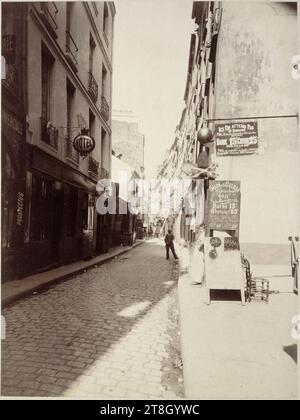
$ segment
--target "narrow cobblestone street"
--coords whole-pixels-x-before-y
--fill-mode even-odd
[[[184,397],[179,344],[177,293],[178,268],[174,260],[166,261],[162,242],[151,240],[114,260],[101,266],[89,270],[43,292],[18,302],[2,311],[7,324],[6,339],[2,341],[2,395],[108,398],[158,399],[180,398]]]

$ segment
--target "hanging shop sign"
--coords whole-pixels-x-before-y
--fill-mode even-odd
[[[213,137],[214,135],[211,130],[211,129],[207,127],[203,127],[201,128],[200,128],[197,134],[197,138],[198,140],[201,144],[205,144],[213,141]]]
[[[80,154],[80,156],[84,158],[95,149],[95,142],[94,138],[88,135],[88,130],[82,129],[80,134],[75,137],[73,141],[73,146],[76,151]]]
[[[206,213],[206,225],[208,229],[213,230],[227,231],[230,230],[238,231],[240,219],[240,181],[215,181],[211,180],[209,183],[209,187],[207,196]]]
[[[248,122],[228,123],[216,124],[215,128],[216,144],[216,152],[218,156],[227,156],[238,155],[253,154],[257,152],[258,148],[258,133],[257,122],[253,121]]]

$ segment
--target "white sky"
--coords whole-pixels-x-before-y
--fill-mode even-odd
[[[139,117],[139,129],[145,136],[146,144],[145,157],[146,176],[156,176],[157,166],[162,162],[166,149],[170,147],[173,142],[175,129],[179,121],[184,104],[183,99],[187,73],[190,38],[194,25],[191,18],[192,8],[192,0],[115,0],[116,12],[115,21],[114,42],[113,81],[113,110],[130,110]]]

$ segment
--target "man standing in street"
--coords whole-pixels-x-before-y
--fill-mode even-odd
[[[171,230],[169,228],[168,232],[165,237],[166,254],[166,258],[168,261],[169,257],[169,252],[170,248],[173,255],[174,259],[176,259],[177,261],[178,258],[175,251],[174,244],[174,237]]]

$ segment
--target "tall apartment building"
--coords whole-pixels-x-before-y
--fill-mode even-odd
[[[234,2],[194,2],[192,13],[196,28],[191,37],[186,87],[184,97],[185,105],[168,158],[161,173],[161,178],[184,177],[182,166],[184,162],[190,162],[203,169],[213,162],[218,162],[219,180],[241,181],[241,201],[240,240],[243,244],[287,245],[289,235],[295,235],[299,227],[298,206],[298,99],[296,82],[291,75],[291,61],[297,50],[297,3],[243,2],[242,6]],[[200,128],[208,125],[214,134],[214,141],[204,145],[199,142],[198,135]],[[192,237],[193,232],[190,226],[186,226],[186,237]]]
[[[12,51],[4,51],[6,62],[6,78],[2,82],[2,116],[3,210],[2,227],[3,231],[2,246],[4,280],[23,276],[52,266],[90,257],[101,252],[100,239],[103,234],[99,226],[103,224],[95,212],[96,183],[99,178],[109,178],[111,167],[111,107],[113,32],[115,9],[113,2],[2,2],[2,41],[6,40]],[[72,140],[84,127],[95,140],[96,148],[83,160],[73,148]]]

